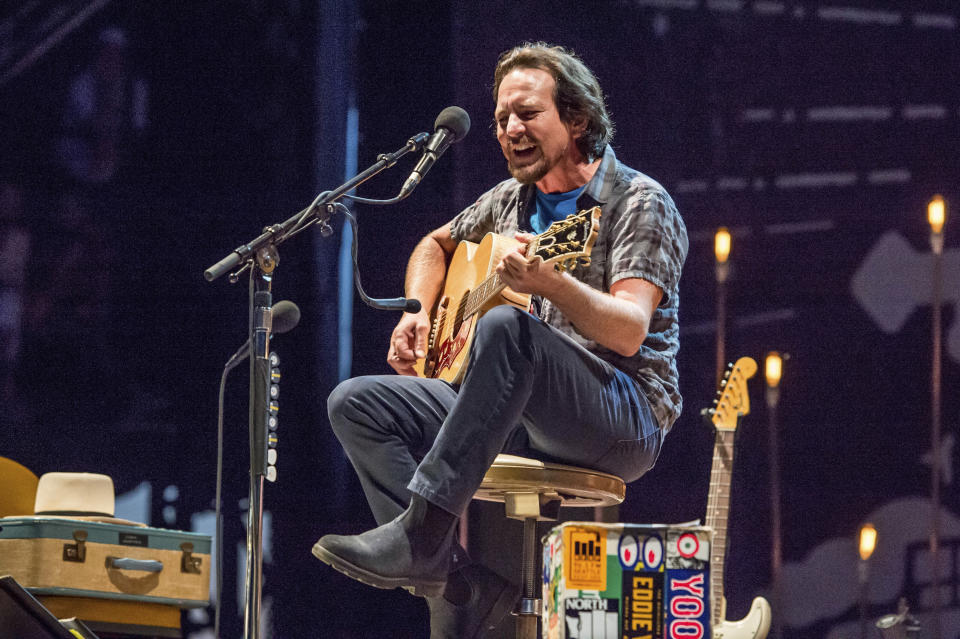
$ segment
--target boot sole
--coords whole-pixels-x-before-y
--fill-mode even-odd
[[[312,547],[312,553],[316,558],[342,573],[353,579],[377,588],[386,589],[403,588],[415,596],[426,597],[441,597],[447,582],[433,581],[414,581],[404,577],[387,577],[376,574],[359,567],[332,553],[317,543]]]

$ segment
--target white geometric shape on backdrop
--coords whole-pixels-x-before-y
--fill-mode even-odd
[[[851,279],[851,293],[877,326],[887,334],[899,333],[918,306],[931,305],[933,296],[933,254],[916,252],[907,240],[896,231],[889,231],[883,235],[871,249]],[[954,320],[947,333],[946,351],[954,361],[960,362],[960,311],[960,249],[948,249],[943,252],[942,275],[942,304],[954,306]]]

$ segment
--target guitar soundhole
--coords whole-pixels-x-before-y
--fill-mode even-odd
[[[468,288],[462,295],[459,301],[456,313],[453,319],[452,329],[450,334],[454,336],[458,335],[464,320],[467,305],[471,291]]]

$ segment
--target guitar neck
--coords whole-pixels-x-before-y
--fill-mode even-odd
[[[463,310],[463,317],[458,319],[465,319],[470,317],[482,308],[492,299],[506,288],[506,284],[502,280],[499,274],[494,272],[487,277],[475,288],[468,294]]]
[[[730,499],[730,492],[734,451],[734,430],[717,429],[712,464],[710,486],[705,523],[714,530],[710,561],[713,621],[715,625],[723,620],[723,578]]]

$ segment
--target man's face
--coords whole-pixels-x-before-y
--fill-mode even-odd
[[[516,68],[509,72],[503,79],[499,87],[495,116],[497,136],[512,176],[524,185],[538,182],[553,171],[562,171],[566,160],[576,161],[580,156],[575,141],[577,135],[572,126],[561,121],[554,99],[555,81],[551,74],[541,69],[527,68]]]

